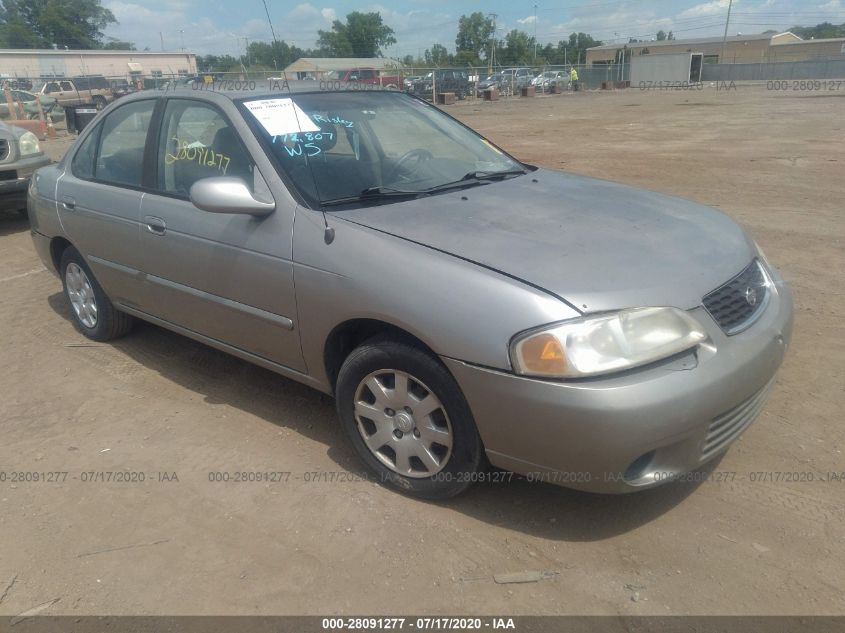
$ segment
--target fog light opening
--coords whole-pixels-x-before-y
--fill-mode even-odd
[[[623,476],[624,481],[628,483],[635,481],[643,477],[650,466],[655,455],[655,451],[649,451],[632,462],[626,470]]]

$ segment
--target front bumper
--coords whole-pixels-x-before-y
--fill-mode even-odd
[[[6,164],[0,164],[0,173],[4,174],[3,178],[0,178],[0,195],[5,199],[9,198],[26,200],[26,193],[31,175],[39,168],[51,164],[51,160],[48,156],[41,154],[28,158],[20,159],[12,163]]]
[[[702,307],[691,312],[707,329],[710,339],[695,352],[652,367],[605,378],[564,382],[530,379],[449,359],[443,359],[459,383],[469,403],[491,464],[537,479],[591,492],[622,493],[653,487],[695,469],[723,453],[759,414],[791,338],[793,320],[792,295],[782,279],[775,274],[772,295],[766,311],[750,329],[728,338]]]

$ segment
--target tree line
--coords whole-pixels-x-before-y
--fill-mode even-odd
[[[495,21],[479,11],[459,17],[454,52],[437,42],[419,55],[407,55],[400,60],[407,67],[558,65],[585,62],[587,48],[603,45],[601,41],[583,32],[574,33],[556,43],[541,44],[524,31],[515,29],[498,38]],[[105,36],[103,29],[118,22],[112,12],[101,5],[101,0],[0,0],[0,48],[50,48],[135,50],[134,44]],[[241,55],[197,55],[198,68],[204,72],[238,71],[244,68],[281,70],[300,57],[382,57],[385,49],[397,43],[394,30],[384,23],[380,13],[353,11],[342,20],[334,20],[329,30],[319,30],[314,48],[303,49],[283,41],[252,41]],[[813,27],[794,26],[791,30],[805,39],[816,38],[845,37],[845,23],[839,26],[826,22]],[[674,33],[660,30],[656,40],[674,40]]]

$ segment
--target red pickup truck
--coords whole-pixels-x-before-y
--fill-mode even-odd
[[[391,75],[377,69],[371,68],[354,68],[350,69],[333,71],[327,75],[326,79],[336,80],[343,82],[354,82],[366,84],[374,84],[389,88],[400,88],[403,84],[403,77],[396,75]]]

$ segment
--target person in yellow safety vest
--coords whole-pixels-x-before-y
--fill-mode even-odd
[[[578,83],[579,79],[577,71],[573,65],[570,72],[570,78],[571,86],[573,91],[578,91]]]

